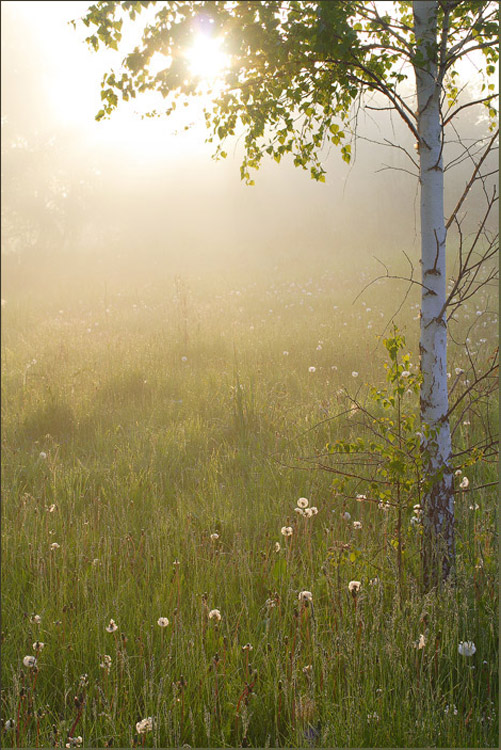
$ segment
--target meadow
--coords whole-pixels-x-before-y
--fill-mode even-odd
[[[497,502],[495,461],[487,454],[469,466],[470,449],[496,421],[496,399],[459,410],[454,439],[457,476],[457,583],[423,595],[420,583],[420,519],[411,502],[402,510],[398,538],[395,508],[359,500],[370,493],[360,480],[338,490],[332,472],[316,467],[329,441],[356,441],[362,426],[352,400],[366,404],[370,386],[384,386],[386,353],[380,337],[403,298],[403,287],[385,281],[353,300],[372,276],[367,270],[303,262],[223,272],[117,276],[105,284],[90,272],[74,278],[6,289],[2,317],[2,745],[6,747],[498,747],[498,629]],[[467,335],[477,368],[485,366],[497,345],[496,300],[491,292],[467,302],[453,328],[455,340]],[[406,340],[410,372],[418,372],[419,298],[413,289],[395,319]],[[472,367],[463,347],[450,343],[449,364],[456,393],[467,386]],[[417,395],[407,394],[409,411],[417,411]]]

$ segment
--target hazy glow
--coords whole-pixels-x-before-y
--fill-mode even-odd
[[[196,38],[192,46],[187,50],[186,55],[189,63],[189,67],[191,74],[208,82],[218,77],[221,72],[228,66],[229,58],[221,49],[222,38],[214,38],[200,33]]]

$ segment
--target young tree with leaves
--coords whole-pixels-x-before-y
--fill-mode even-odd
[[[429,589],[454,571],[454,504],[447,374],[447,308],[458,301],[446,294],[446,233],[463,200],[446,223],[444,212],[444,176],[443,153],[447,130],[465,106],[484,105],[493,123],[496,117],[496,90],[488,78],[495,74],[498,57],[498,4],[487,0],[424,0],[392,3],[267,1],[241,2],[154,2],[146,1],[99,2],[91,6],[82,22],[93,31],[86,41],[97,51],[101,45],[118,50],[124,19],[136,23],[141,12],[151,16],[144,26],[141,44],[124,57],[120,73],[107,73],[102,84],[103,107],[96,119],[110,116],[119,103],[146,92],[158,92],[169,102],[165,114],[174,111],[177,95],[196,95],[199,81],[190,72],[186,51],[200,32],[219,40],[229,62],[223,73],[223,86],[204,113],[218,156],[225,157],[224,139],[243,132],[245,152],[240,177],[252,185],[251,169],[257,169],[266,154],[278,162],[289,153],[295,165],[309,170],[313,180],[325,181],[321,150],[327,141],[339,146],[346,163],[352,156],[347,137],[354,106],[368,92],[379,94],[403,120],[415,139],[418,156],[408,155],[417,168],[420,186],[421,242],[421,332],[420,341],[422,446],[425,476],[423,555],[425,587]],[[475,52],[483,59],[484,92],[464,105],[458,101],[458,63]],[[165,55],[165,68],[155,73],[149,69],[155,53]],[[462,282],[472,272],[463,268]],[[494,147],[494,135],[486,149]]]

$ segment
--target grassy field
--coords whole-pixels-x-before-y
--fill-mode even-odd
[[[82,742],[84,747],[304,747],[498,747],[498,662],[497,493],[494,488],[474,489],[496,479],[496,465],[485,460],[465,469],[465,454],[454,463],[470,487],[457,495],[457,586],[422,596],[419,579],[420,527],[410,506],[402,513],[403,567],[399,584],[395,512],[354,499],[365,490],[360,481],[342,496],[333,489],[331,473],[316,469],[312,461],[330,440],[357,438],[360,421],[350,413],[350,395],[365,403],[369,385],[384,384],[385,351],[378,339],[402,298],[401,287],[379,284],[353,303],[370,274],[292,267],[261,272],[125,278],[104,284],[85,274],[78,280],[4,292],[2,352],[2,600],[2,746],[63,747]],[[496,303],[483,297],[468,304],[454,330],[467,332],[479,368],[497,345]],[[474,406],[462,413],[454,437],[457,452],[483,438],[486,414]],[[397,317],[415,370],[417,364],[418,298],[410,296]],[[463,349],[450,344],[450,370],[458,391],[472,375]],[[301,496],[319,511],[309,518],[294,511]],[[476,652],[468,657],[457,650],[461,641],[474,641]]]

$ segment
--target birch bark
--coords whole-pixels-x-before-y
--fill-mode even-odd
[[[446,298],[446,232],[444,214],[444,178],[442,156],[442,133],[440,111],[440,98],[441,86],[438,80],[437,0],[414,0],[413,7],[417,53],[415,67],[417,89],[420,172],[420,212],[422,255],[422,285],[420,348],[420,360],[422,380],[420,405],[422,429],[422,440],[426,485],[424,495],[423,532],[423,565],[424,585],[427,590],[453,574],[455,553],[453,477],[451,467],[451,439],[448,415],[447,350],[447,327],[444,307]]]

